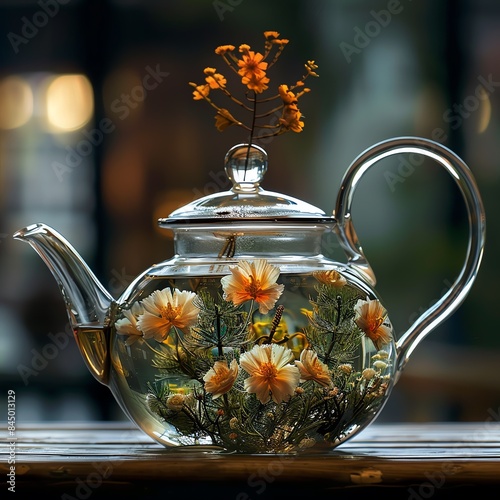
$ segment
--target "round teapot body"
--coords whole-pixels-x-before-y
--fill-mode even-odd
[[[136,280],[121,297],[110,331],[111,359],[109,386],[129,418],[155,440],[167,446],[186,445],[212,446],[231,452],[262,453],[281,453],[340,444],[372,421],[383,405],[393,384],[396,352],[391,324],[386,311],[370,286],[346,265],[333,262],[319,254],[281,256],[273,252],[258,252],[251,256],[177,257],[152,267]],[[305,238],[312,246],[316,237]],[[189,233],[189,239],[196,239],[198,235]]]

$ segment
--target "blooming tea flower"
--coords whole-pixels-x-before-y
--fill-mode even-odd
[[[376,349],[380,349],[382,345],[389,343],[391,339],[391,332],[390,327],[384,324],[387,317],[387,312],[378,299],[369,300],[371,299],[365,300],[359,299],[354,308],[356,314],[355,321],[357,325],[373,343]]]
[[[369,380],[373,379],[376,375],[376,371],[374,369],[370,368],[367,368],[363,370],[361,375],[365,380]]]
[[[144,339],[153,338],[159,342],[166,341],[172,327],[185,330],[194,324],[198,318],[199,308],[193,303],[196,297],[195,293],[188,291],[182,291],[175,289],[167,288],[155,291],[141,302],[144,308],[144,312],[138,320],[137,326],[144,334]]]
[[[333,287],[340,288],[346,285],[347,281],[338,271],[334,270],[327,271],[317,271],[312,274],[320,283],[333,286]]]
[[[353,369],[352,365],[348,363],[344,363],[339,365],[338,368],[342,373],[346,375],[350,375],[353,371]]]
[[[263,404],[267,403],[272,399],[274,402],[279,403],[286,401],[294,394],[295,388],[299,385],[300,375],[299,369],[291,363],[294,359],[292,351],[278,344],[268,344],[264,345],[255,345],[251,351],[242,354],[240,358],[240,365],[250,376],[245,379],[244,386],[245,390],[250,393],[254,393],[259,401]]]
[[[166,406],[171,410],[177,411],[181,411],[189,396],[182,394],[173,394],[168,397],[166,402]]]
[[[380,360],[373,362],[373,367],[378,370],[382,371],[386,369],[388,366],[388,364]]]
[[[389,354],[388,352],[384,350],[381,350],[371,357],[372,361],[383,360],[387,360],[389,356]]]
[[[227,361],[216,361],[213,367],[204,375],[203,379],[205,383],[205,389],[207,392],[212,394],[213,399],[215,399],[229,391],[232,387],[238,375],[239,369],[237,362],[233,359],[228,367]]]
[[[266,314],[271,310],[283,292],[284,286],[276,283],[280,272],[279,267],[271,265],[264,259],[259,259],[252,262],[246,261],[240,261],[237,266],[230,267],[231,274],[223,277],[221,282],[224,292],[224,299],[238,305],[250,300],[254,300],[259,306],[259,313]]]
[[[142,338],[143,334],[137,326],[138,317],[145,311],[139,302],[135,302],[130,310],[123,310],[124,318],[116,321],[115,326],[116,330],[119,335],[128,336],[124,343],[127,345],[131,345],[141,338]]]
[[[324,387],[328,387],[332,385],[332,382],[328,366],[319,360],[316,352],[310,349],[305,349],[301,352],[300,361],[294,361],[300,371],[301,381],[312,380]]]

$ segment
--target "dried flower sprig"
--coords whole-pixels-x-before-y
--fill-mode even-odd
[[[215,53],[220,56],[230,69],[241,78],[241,82],[245,87],[245,99],[238,99],[227,87],[227,78],[214,68],[208,67],[204,70],[205,84],[189,83],[194,88],[193,100],[205,100],[216,110],[215,125],[220,132],[235,124],[249,132],[248,145],[252,144],[256,137],[262,139],[280,135],[289,131],[300,133],[304,127],[303,116],[297,105],[299,98],[311,90],[305,86],[305,81],[309,76],[318,77],[317,70],[318,66],[311,60],[305,63],[305,74],[293,85],[280,84],[277,88],[277,93],[269,97],[258,98],[269,88],[270,81],[268,70],[277,62],[289,40],[279,38],[280,34],[275,31],[264,31],[264,53],[254,52],[248,44],[241,44],[238,49],[240,57],[236,54],[236,47],[232,45],[221,45],[215,49]],[[213,91],[218,91],[226,96],[237,108],[250,114],[250,121],[246,122],[237,118],[227,109],[216,104],[211,97]],[[263,104],[265,109],[260,109]]]

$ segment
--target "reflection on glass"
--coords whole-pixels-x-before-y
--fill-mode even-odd
[[[490,123],[491,117],[491,103],[489,95],[484,88],[480,86],[479,89],[480,96],[479,97],[480,99],[479,116],[478,133],[483,133],[488,127]]]

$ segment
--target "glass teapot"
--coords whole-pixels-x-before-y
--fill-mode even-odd
[[[283,453],[330,449],[344,442],[372,422],[379,414],[411,354],[420,341],[456,310],[466,297],[476,277],[484,249],[485,217],[480,194],[469,168],[456,154],[439,144],[423,138],[401,137],[375,144],[355,159],[343,177],[332,217],[300,200],[265,190],[259,186],[267,167],[267,153],[257,145],[241,144],[230,149],[225,158],[225,170],[233,185],[232,190],[200,198],[158,221],[160,226],[174,232],[175,256],[149,268],[134,280],[116,301],[104,288],[75,250],[57,231],[43,224],[33,224],[15,233],[14,237],[28,242],[44,260],[59,284],[78,346],[90,371],[99,382],[106,384],[127,416],[150,437],[166,446],[196,446],[222,452],[261,453]],[[374,289],[376,279],[358,241],[350,214],[354,191],[366,171],[381,159],[400,153],[418,153],[430,158],[449,172],[463,195],[469,220],[469,243],[464,266],[450,290],[397,339],[387,312]],[[322,238],[334,230],[348,262],[337,263],[321,254]]]

